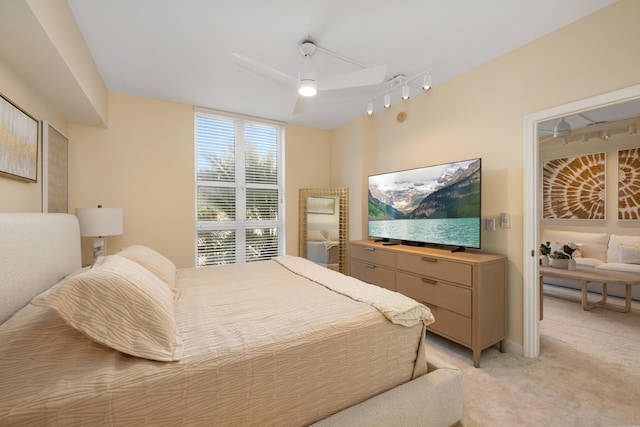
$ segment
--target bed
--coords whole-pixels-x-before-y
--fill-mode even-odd
[[[339,271],[339,250],[340,252],[338,230],[309,230],[307,234],[307,254],[306,258],[315,263],[324,267],[337,271]]]
[[[97,261],[95,266],[81,268],[79,231],[75,216],[65,214],[0,214],[0,343],[0,425],[227,425],[260,426],[455,425],[462,417],[462,373],[434,358],[426,359],[423,342],[426,324],[433,320],[427,308],[407,298],[364,283],[296,257],[284,256],[275,260],[217,267],[176,269],[170,261],[152,249],[136,245]]]

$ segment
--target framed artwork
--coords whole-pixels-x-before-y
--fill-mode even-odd
[[[543,219],[592,220],[605,220],[606,207],[605,152],[574,157],[557,159],[543,162]]]
[[[55,128],[51,123],[43,120],[42,125],[42,211],[50,213],[68,213],[68,138]]]
[[[618,153],[618,220],[640,220],[640,148],[634,148],[632,149],[620,150]]]
[[[335,212],[335,198],[313,197],[307,197],[307,213],[325,214],[329,214],[333,215]]]
[[[2,95],[0,95],[0,175],[31,182],[37,182],[38,150],[38,142],[39,122],[34,118]]]

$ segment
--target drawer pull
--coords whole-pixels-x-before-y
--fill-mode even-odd
[[[422,259],[421,260],[428,262],[430,262],[434,263],[438,261],[436,258],[433,258],[424,256],[420,258]]]
[[[429,284],[436,285],[437,283],[437,281],[432,279],[422,277],[421,280],[423,282]]]
[[[365,247],[364,249],[368,251],[375,251],[376,248],[370,247]]]
[[[374,264],[365,263],[365,267],[370,268],[372,269],[376,267]]]

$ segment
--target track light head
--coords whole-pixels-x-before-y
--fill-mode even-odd
[[[600,139],[604,141],[608,141],[610,138],[610,131],[606,129],[600,132]]]
[[[390,96],[388,93],[384,95],[384,108],[389,108],[391,105]]]
[[[409,86],[405,84],[402,89],[402,99],[405,100],[409,99],[410,95],[410,90]]]
[[[367,115],[373,115],[373,102],[371,101],[369,101],[367,107]]]
[[[423,90],[426,91],[431,89],[431,75],[430,73],[424,75],[422,87]]]

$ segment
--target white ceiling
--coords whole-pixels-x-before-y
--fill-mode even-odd
[[[310,36],[318,45],[369,66],[386,63],[388,76],[400,74],[410,76],[433,68],[433,87],[523,45],[614,2],[610,0],[404,0],[394,2],[375,0],[67,0],[107,86],[112,91],[205,107],[324,129],[332,129],[365,113],[367,102],[385,86],[380,86],[338,95],[324,92],[315,97],[303,114],[291,115],[298,95],[294,91],[253,73],[233,60],[232,52],[242,54],[292,76],[296,76],[304,63],[296,47]],[[319,52],[313,57],[313,66],[320,77],[356,70],[357,66]]]

